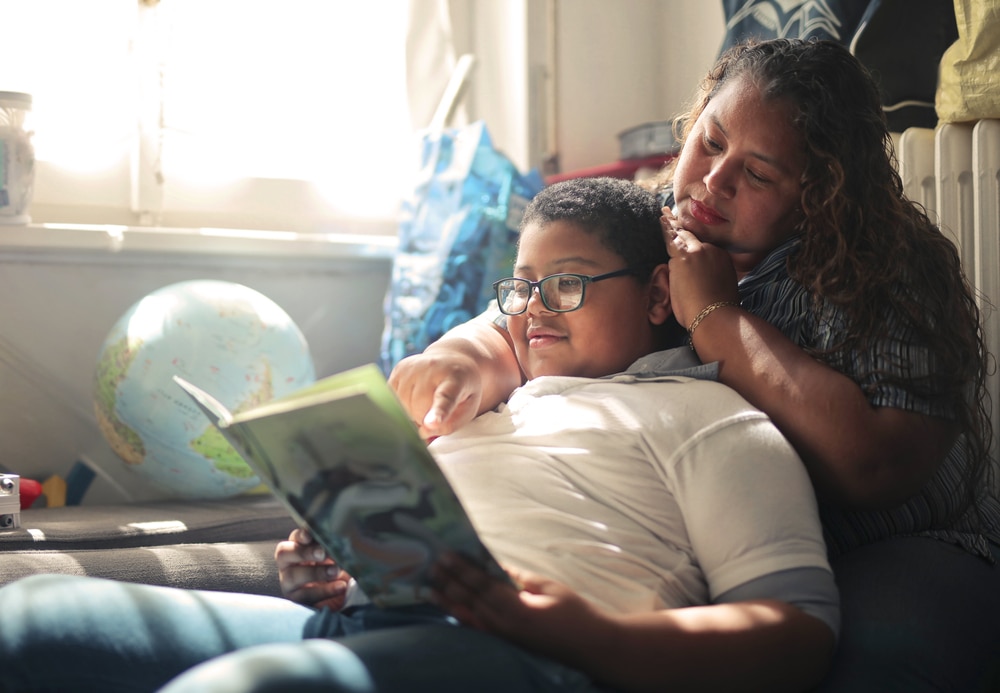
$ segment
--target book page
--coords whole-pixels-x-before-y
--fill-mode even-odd
[[[254,408],[232,416],[234,421],[247,421],[271,415],[275,413],[300,409],[327,401],[352,396],[358,393],[367,393],[370,399],[381,405],[386,415],[405,426],[411,423],[408,416],[380,370],[373,364],[369,364],[324,378],[291,394],[265,402]],[[417,440],[420,434],[414,430]]]
[[[215,425],[228,425],[232,418],[232,415],[226,407],[213,396],[178,375],[174,375],[173,380],[188,393],[198,406]]]
[[[480,541],[462,505],[380,371],[374,366],[353,371],[333,385],[321,381],[271,409],[269,414],[234,419],[228,427],[219,428],[262,479],[345,570],[352,575],[369,598],[380,607],[425,602],[429,594],[429,569],[443,550],[460,552],[500,579],[510,580]]]

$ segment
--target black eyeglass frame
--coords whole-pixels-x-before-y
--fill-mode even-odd
[[[520,315],[527,311],[532,293],[537,289],[543,304],[548,311],[559,313],[572,312],[581,308],[584,304],[587,284],[593,283],[616,277],[630,275],[637,276],[637,269],[629,267],[622,269],[598,275],[586,275],[575,273],[559,273],[547,276],[539,280],[534,281],[516,277],[510,277],[498,280],[492,284],[500,311],[505,315],[510,316]],[[541,289],[541,285],[550,280],[565,277],[575,277],[581,281],[581,291],[579,303],[573,308],[565,309],[552,307],[546,299],[545,292]],[[527,283],[529,287],[528,298],[524,301],[524,306],[520,311],[510,312],[504,309],[500,294],[500,284],[508,281],[518,281]]]

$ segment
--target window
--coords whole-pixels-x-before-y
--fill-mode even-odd
[[[38,164],[32,217],[39,221],[141,224],[294,230],[299,232],[392,231],[397,201],[412,177],[414,139],[407,102],[405,57],[408,3],[303,0],[0,0],[6,30],[0,53],[5,69],[0,91],[24,91],[33,95],[32,123]]]

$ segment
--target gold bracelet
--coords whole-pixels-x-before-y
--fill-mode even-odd
[[[693,334],[695,330],[704,319],[714,311],[720,308],[729,306],[734,307],[739,307],[740,303],[732,301],[718,301],[708,305],[695,317],[687,331],[689,335],[689,347],[694,351],[693,338]]]

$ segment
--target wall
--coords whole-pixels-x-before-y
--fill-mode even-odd
[[[452,0],[456,51],[473,53],[478,60],[464,101],[470,119],[484,118],[497,145],[521,168],[542,167],[548,158],[554,159],[562,172],[615,162],[619,157],[618,134],[625,129],[648,122],[669,120],[681,110],[718,54],[724,34],[722,3],[699,0],[506,0],[501,4],[486,0]]]
[[[724,19],[721,3],[698,0],[631,0],[627,2],[608,2],[604,0],[558,0],[556,12],[556,111],[558,139],[556,147],[562,172],[613,162],[619,158],[618,132],[648,122],[668,120],[680,112],[715,59],[723,38]]]

